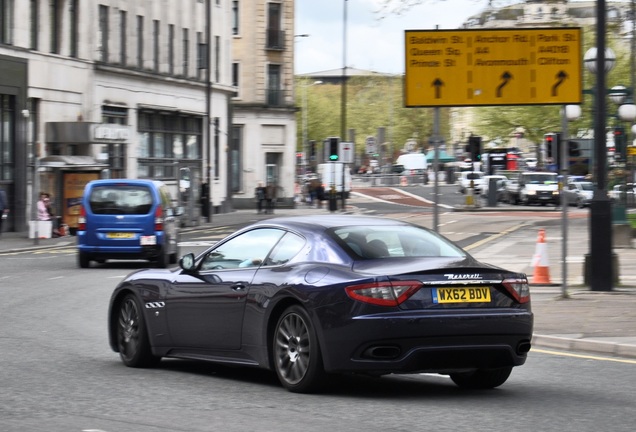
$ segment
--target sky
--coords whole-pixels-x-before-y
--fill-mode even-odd
[[[404,73],[404,30],[458,29],[467,18],[483,10],[487,4],[487,0],[425,0],[424,4],[413,7],[407,12],[401,15],[390,15],[380,20],[376,12],[382,0],[347,0],[346,41],[346,65],[353,68],[398,74]],[[345,54],[343,50],[345,0],[296,0],[295,35],[295,74],[302,74],[342,68],[345,63]],[[303,38],[298,35],[309,35]]]

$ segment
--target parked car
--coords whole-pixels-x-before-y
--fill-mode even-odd
[[[564,194],[567,201],[568,205],[575,205],[580,208],[590,205],[594,190],[594,183],[587,181],[576,181],[572,182],[569,182],[564,189]]]
[[[181,207],[175,207],[167,186],[160,181],[133,179],[92,180],[85,187],[81,201],[77,235],[78,265],[82,268],[90,267],[90,261],[104,262],[109,259],[130,260],[147,260],[156,262],[159,267],[165,267],[170,263],[176,263],[178,255],[179,216],[183,213]]]
[[[548,204],[559,205],[560,201],[559,190],[557,178],[557,174],[553,172],[524,172],[519,175],[518,184],[519,182],[519,200],[526,205],[537,203],[544,205]]]
[[[483,183],[484,173],[479,171],[462,171],[457,174],[459,175],[458,179],[459,193],[465,194],[469,188],[473,189],[474,194],[480,194],[483,189]]]
[[[634,199],[636,192],[636,186],[632,183],[628,183],[626,184],[622,184],[616,185],[610,190],[608,194],[610,198],[615,201],[619,201],[623,199],[628,203],[634,203]]]
[[[482,185],[482,193],[483,198],[488,199],[489,191],[490,187],[491,179],[495,180],[496,187],[497,193],[496,191],[497,200],[498,202],[503,201],[504,197],[505,190],[505,186],[508,179],[505,175],[485,175],[481,181]]]
[[[468,388],[491,388],[504,384],[514,367],[524,364],[531,346],[533,320],[527,276],[479,262],[450,241],[431,230],[402,221],[375,217],[343,215],[317,215],[313,216],[275,218],[254,223],[227,237],[197,256],[188,254],[181,258],[179,268],[168,270],[149,269],[132,273],[122,280],[112,293],[108,315],[109,344],[125,365],[132,367],[155,367],[162,357],[208,361],[273,370],[284,387],[293,392],[311,392],[323,385],[327,374],[402,374],[428,372],[448,375],[458,386]]]
[[[526,166],[529,170],[533,170],[537,168],[537,162],[538,164],[537,158],[533,157],[526,157],[524,160]]]
[[[503,201],[507,203],[515,205],[519,203],[519,192],[520,188],[519,186],[518,177],[512,177],[507,180],[504,185],[503,197]]]
[[[351,172],[348,166],[342,163],[336,162],[319,164],[317,168],[317,174],[323,187],[325,192],[329,193],[332,188],[335,188],[336,195],[341,197],[343,192],[343,179],[344,181],[344,188],[345,198],[349,198],[350,192],[351,192],[352,182]],[[344,170],[344,179],[343,176],[343,168]]]

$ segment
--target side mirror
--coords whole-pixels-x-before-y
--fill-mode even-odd
[[[193,271],[195,268],[195,260],[194,255],[193,253],[189,253],[180,258],[179,263],[180,266],[183,270],[188,271]]]

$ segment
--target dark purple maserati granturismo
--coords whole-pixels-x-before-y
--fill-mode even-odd
[[[505,383],[514,366],[523,365],[530,350],[533,324],[527,276],[479,262],[450,241],[427,228],[392,219],[347,215],[325,215],[276,218],[257,222],[234,233],[197,256],[184,255],[175,269],[142,269],[127,276],[112,293],[108,320],[110,345],[128,367],[151,367],[163,357],[192,359],[274,370],[283,386],[293,392],[313,392],[322,386],[328,375],[353,373],[374,375],[420,373],[447,374],[461,388],[493,388]]]

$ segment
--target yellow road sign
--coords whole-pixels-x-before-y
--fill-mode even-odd
[[[581,48],[581,29],[577,27],[565,28],[462,30],[405,30],[405,107],[444,106],[567,104],[578,104],[582,103]]]
[[[627,149],[627,155],[630,156],[636,156],[636,147],[632,146],[628,146]]]

